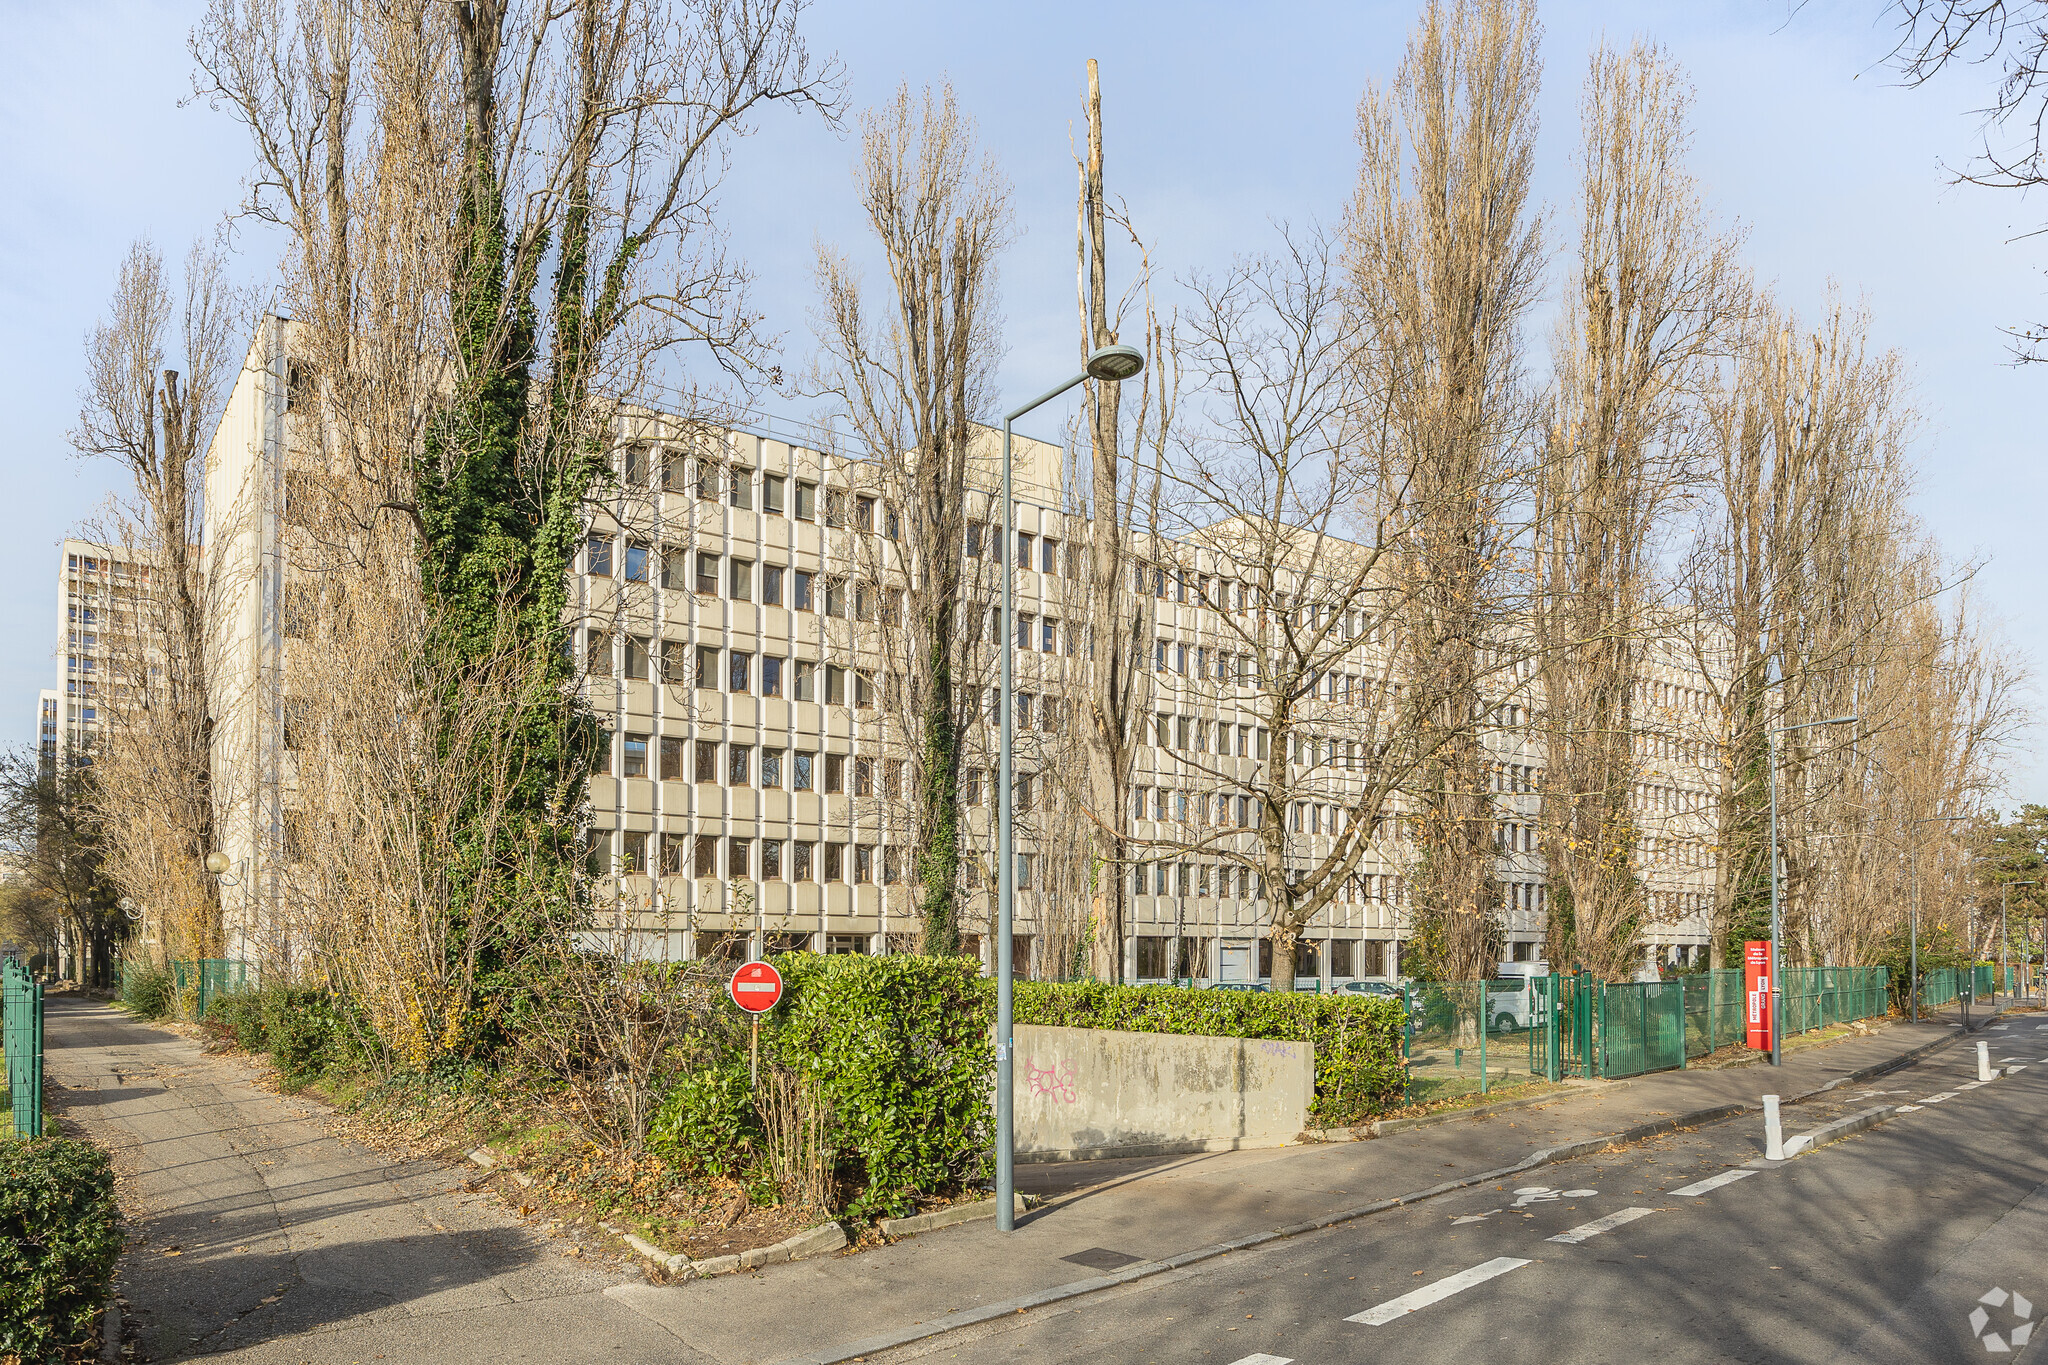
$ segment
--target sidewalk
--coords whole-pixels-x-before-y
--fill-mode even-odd
[[[1048,1197],[1006,1237],[985,1220],[923,1235],[878,1250],[672,1286],[628,1283],[605,1294],[659,1324],[705,1357],[729,1365],[829,1365],[972,1322],[1106,1287],[1290,1232],[1304,1231],[1528,1165],[1600,1148],[1611,1137],[1724,1118],[1774,1092],[1791,1101],[1961,1038],[1953,1009],[1926,1022],[1890,1025],[1873,1035],[1791,1052],[1780,1070],[1759,1065],[1662,1073],[1625,1082],[1588,1082],[1542,1104],[1425,1127],[1365,1141],[1177,1157],[1018,1167],[1019,1189]]]

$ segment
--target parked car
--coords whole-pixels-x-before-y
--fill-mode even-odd
[[[1332,994],[1350,994],[1371,996],[1401,1001],[1404,996],[1404,983],[1381,980],[1352,980],[1333,987]],[[1406,994],[1410,1016],[1420,1018],[1423,1008],[1423,1000],[1420,992],[1410,991]]]
[[[1269,989],[1265,984],[1257,982],[1212,982],[1208,989],[1231,991],[1250,992],[1265,992]]]

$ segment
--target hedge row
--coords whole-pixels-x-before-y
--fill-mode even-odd
[[[106,1154],[86,1143],[59,1137],[43,1137],[30,1140],[0,1140],[0,1359],[43,1360],[86,1343],[109,1296],[115,1264],[123,1243],[110,1163]]]
[[[1355,1122],[1402,1103],[1406,1076],[1404,1054],[1405,1021],[1399,1001],[1368,996],[1239,992],[1164,986],[1115,986],[1094,982],[1062,983],[1018,982],[1014,994],[1014,1019],[1019,1024],[1306,1042],[1314,1044],[1316,1083],[1311,1115],[1321,1125]]]

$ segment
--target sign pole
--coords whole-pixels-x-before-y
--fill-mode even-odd
[[[758,1089],[758,1068],[759,1014],[753,1014],[751,1021],[751,1042],[750,1046],[751,1068],[751,1088]]]

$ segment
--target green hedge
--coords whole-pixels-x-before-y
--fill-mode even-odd
[[[0,1358],[43,1359],[86,1342],[109,1295],[122,1237],[108,1156],[89,1144],[56,1136],[24,1141],[0,1140]]]
[[[1238,992],[1163,986],[1114,986],[1091,982],[1065,983],[1017,982],[1014,991],[1015,1023],[1159,1033],[1311,1042],[1315,1048],[1316,1092],[1310,1115],[1325,1125],[1357,1121],[1402,1103],[1405,1080],[1403,1009],[1397,1000],[1367,996]]]
[[[774,1011],[772,1049],[781,1064],[807,1078],[830,1105],[832,1142],[840,1155],[840,1179],[859,1192],[847,1207],[855,1215],[909,1213],[916,1194],[951,1190],[986,1174],[991,1157],[994,992],[971,958],[790,954],[772,959],[787,983],[785,1002]]]
[[[268,1052],[286,1090],[295,1090],[315,1080],[332,1064],[355,1057],[353,1038],[339,1000],[323,987],[272,985],[217,994],[210,1000],[203,1026],[217,1037],[251,1053]]]

